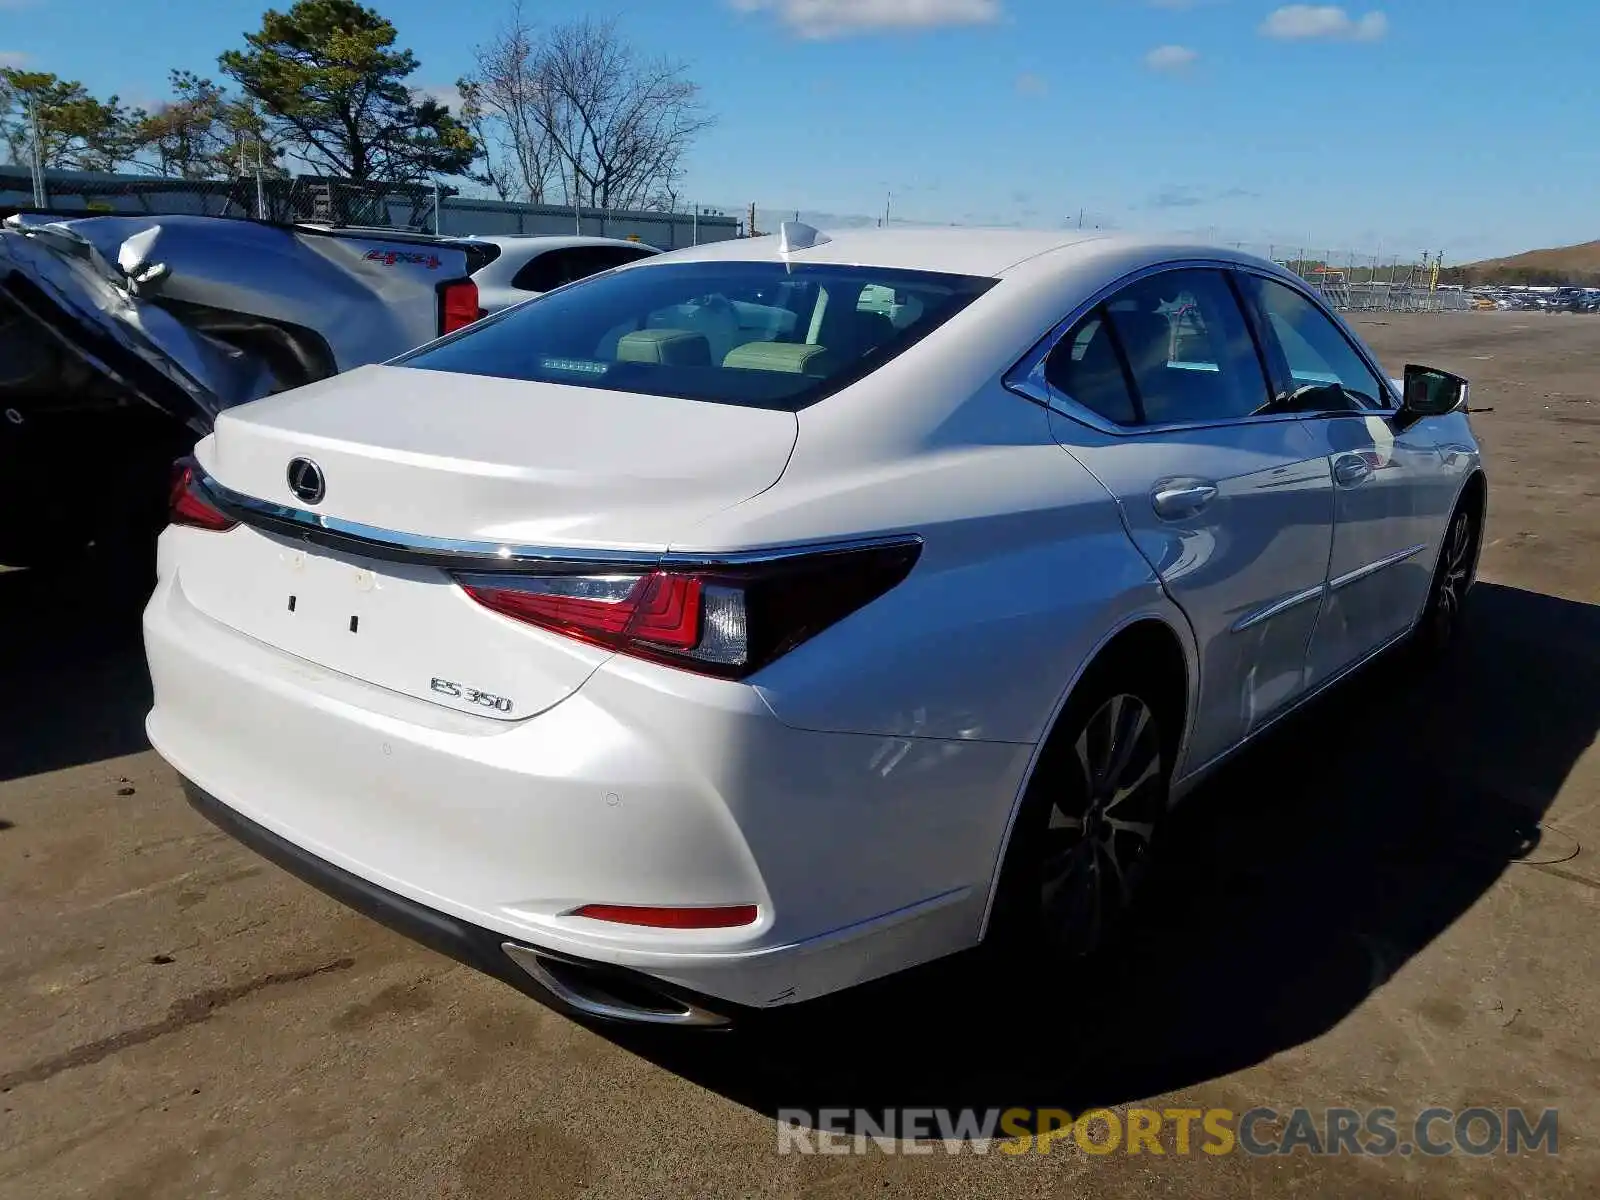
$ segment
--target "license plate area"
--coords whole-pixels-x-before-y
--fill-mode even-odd
[[[515,721],[535,714],[570,695],[607,656],[607,652],[510,621],[475,604],[441,569],[365,559],[242,526],[226,534],[184,531],[187,552],[179,558],[179,582],[190,602],[211,617],[259,641],[321,666],[404,694],[491,719]]]

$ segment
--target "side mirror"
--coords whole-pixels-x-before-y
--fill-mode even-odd
[[[1445,415],[1465,407],[1468,399],[1469,383],[1465,378],[1436,368],[1408,364],[1405,368],[1403,382],[1403,401],[1398,415],[1402,425],[1409,425],[1425,418]]]

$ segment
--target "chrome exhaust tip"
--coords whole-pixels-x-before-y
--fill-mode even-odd
[[[504,953],[543,988],[562,1003],[585,1015],[612,1021],[666,1026],[711,1028],[730,1025],[730,1018],[710,1011],[664,991],[658,990],[642,979],[611,974],[603,969],[578,964],[533,948],[508,941],[501,944]]]

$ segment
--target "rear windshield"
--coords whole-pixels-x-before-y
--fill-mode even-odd
[[[396,360],[396,366],[561,384],[795,411],[861,378],[911,346],[992,286],[994,279],[876,268],[751,262],[654,263],[591,277],[509,310]]]

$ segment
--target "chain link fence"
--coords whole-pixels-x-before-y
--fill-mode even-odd
[[[340,179],[260,173],[219,180],[194,180],[50,170],[40,180],[25,166],[0,166],[0,212],[40,210],[61,215],[112,213],[135,215],[187,214],[370,227],[452,236],[577,235],[632,239],[666,250],[776,231],[785,220],[800,220],[821,228],[1024,227],[999,220],[921,221],[887,211],[876,216],[757,205],[674,204],[662,211],[613,211],[579,206],[526,204],[465,195],[439,184],[360,184]],[[1228,240],[1211,235],[1200,238],[1278,263],[1316,287],[1331,307],[1348,312],[1466,311],[1478,303],[1466,288],[1440,283],[1442,256],[1422,255],[1421,261],[1354,250],[1313,249],[1293,244]],[[1089,230],[1109,224],[1098,217],[1086,220]]]
[[[102,214],[141,215],[194,215],[370,227],[447,236],[531,235],[584,235],[636,240],[665,250],[741,236],[742,222],[719,211],[692,206],[680,211],[620,211],[577,206],[527,204],[462,196],[450,187],[433,184],[368,184],[315,176],[285,176],[262,173],[221,180],[194,180],[50,170],[39,179],[26,167],[0,165],[0,212],[24,211],[66,216]]]
[[[1281,265],[1316,287],[1331,308],[1348,312],[1417,312],[1466,311],[1476,307],[1474,296],[1467,288],[1441,283],[1442,255],[1425,254],[1416,259],[1350,249],[1313,248],[1284,242],[1226,239],[1213,230],[1183,232],[1179,237],[1232,248]],[[880,228],[913,229],[958,228],[1026,228],[1025,223],[980,218],[958,221],[928,221],[895,214],[891,209],[875,216],[753,205],[744,210],[745,219],[759,233],[775,232],[784,221],[799,220],[823,229]],[[1113,230],[1113,223],[1103,216],[1086,212],[1079,223],[1070,224],[1070,231]]]

